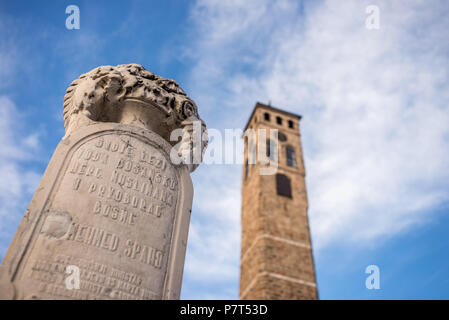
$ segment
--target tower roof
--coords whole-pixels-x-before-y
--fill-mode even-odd
[[[274,107],[270,105],[262,104],[264,103],[257,102],[246,124],[244,128],[244,132],[246,130],[249,124],[249,123],[253,116],[255,112],[258,108],[262,108],[268,110],[279,112],[285,114],[289,116],[296,117],[299,121],[302,117],[303,116],[293,113],[280,109]]]

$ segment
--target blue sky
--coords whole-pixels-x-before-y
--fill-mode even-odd
[[[52,154],[64,132],[62,117],[62,103],[65,90],[72,80],[97,66],[138,63],[159,75],[177,80],[199,106],[200,114],[211,129],[243,128],[257,100],[303,115],[301,130],[304,147],[311,227],[320,299],[449,299],[449,232],[448,200],[449,196],[449,35],[449,4],[445,1],[298,1],[239,0],[225,1],[0,1],[0,258],[4,254]],[[195,193],[182,292],[182,299],[238,298],[240,239],[240,165],[202,165],[192,175]],[[366,290],[364,269],[371,264],[380,266],[381,290]],[[80,30],[67,30],[65,9],[70,3],[80,7],[81,25]],[[367,5],[377,5],[380,10],[380,29],[368,30],[365,26]]]

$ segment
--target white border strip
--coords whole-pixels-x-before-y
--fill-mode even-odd
[[[308,281],[306,281],[299,279],[286,276],[279,274],[268,272],[262,272],[256,275],[256,276],[246,288],[240,296],[240,300],[242,300],[249,291],[254,285],[257,280],[260,276],[266,275],[277,278],[283,280],[297,283],[308,286],[315,287],[316,287],[316,284]]]
[[[252,248],[256,245],[257,241],[258,241],[263,238],[266,238],[286,243],[292,245],[298,246],[304,248],[310,249],[312,247],[309,245],[304,243],[291,240],[285,239],[267,234],[264,234],[257,236],[251,245],[245,252],[242,257],[240,263],[241,266],[243,262]]]

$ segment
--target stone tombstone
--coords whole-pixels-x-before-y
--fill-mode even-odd
[[[175,81],[157,76],[136,64],[99,67],[81,76],[70,85],[64,99],[64,118],[66,134],[57,147],[0,267],[0,299],[179,299],[193,195],[190,173],[199,163],[192,163],[193,153],[182,153],[186,150],[200,151],[200,158],[207,144],[207,137],[204,123],[200,120],[196,106]],[[192,133],[193,123],[200,123],[200,142],[195,142]],[[170,141],[170,134],[178,128],[182,133],[177,141]],[[181,161],[175,164],[171,155],[173,149]]]

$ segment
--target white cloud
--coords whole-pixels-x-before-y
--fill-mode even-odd
[[[206,167],[200,167],[193,175],[193,180],[195,187],[194,203],[191,220],[184,273],[185,279],[194,283],[196,287],[206,286],[215,288],[212,290],[203,290],[194,293],[182,293],[183,297],[187,294],[189,299],[212,299],[211,293],[217,299],[231,298],[238,299],[238,284],[234,290],[229,290],[229,283],[238,283],[240,240],[240,194],[235,195],[235,191],[240,189],[240,176],[241,168],[233,166],[234,170],[218,165],[211,165]],[[183,290],[189,290],[190,286],[186,286]]]
[[[449,125],[449,70],[449,44],[447,37],[449,8],[445,1],[312,1],[303,3],[296,1],[198,1],[192,13],[192,21],[196,23],[195,38],[190,52],[195,62],[192,71],[190,94],[196,99],[205,119],[213,119],[209,125],[217,127],[243,126],[255,102],[271,100],[273,105],[302,114],[302,134],[306,164],[312,231],[315,248],[344,244],[365,246],[398,234],[431,218],[431,211],[447,203],[449,196]],[[380,9],[380,30],[365,29],[366,5],[377,4]],[[226,170],[232,173],[235,168],[224,168],[223,173],[205,184],[210,190],[241,177],[237,175],[226,176]],[[241,211],[239,206],[213,210],[217,214],[236,224],[234,210]],[[231,203],[239,199],[240,187],[231,192],[220,194],[220,203]],[[211,256],[203,255],[202,260],[219,259],[221,252]],[[220,224],[206,226],[219,229]],[[206,206],[199,210],[212,210]],[[201,196],[197,191],[195,201]]]
[[[0,255],[3,256],[16,229],[26,207],[39,182],[41,175],[26,167],[25,162],[31,160],[36,153],[36,148],[39,144],[38,139],[38,135],[34,133],[28,136],[24,135],[21,126],[22,117],[18,112],[14,103],[7,96],[0,96],[0,175],[1,179],[0,188]]]

